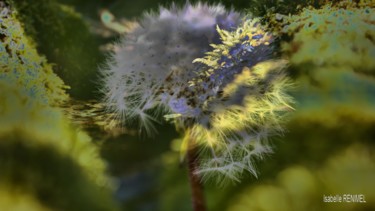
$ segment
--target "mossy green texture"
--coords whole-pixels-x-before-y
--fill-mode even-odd
[[[327,4],[318,9],[306,8],[299,14],[283,18],[284,24],[283,34],[290,37],[282,41],[282,48],[283,56],[289,60],[291,65],[289,70],[294,76],[296,83],[296,87],[292,94],[296,101],[296,110],[291,117],[288,128],[289,132],[282,140],[302,143],[295,145],[302,147],[306,146],[321,152],[310,158],[322,160],[337,148],[358,142],[359,137],[367,137],[370,132],[369,128],[375,124],[375,100],[373,96],[375,89],[375,81],[374,77],[375,69],[375,43],[373,42],[375,25],[374,17],[370,15],[374,12],[374,4],[369,1],[362,1],[358,3],[351,1],[341,1],[334,4]],[[303,129],[304,133],[298,132]],[[315,126],[317,130],[312,130]]]
[[[325,3],[318,8],[308,7],[304,8],[300,13],[292,15],[282,14],[272,14],[268,16],[270,20],[270,26],[279,37],[281,47],[280,51],[283,58],[289,60],[290,64],[289,72],[295,77],[296,87],[292,94],[296,101],[296,111],[292,117],[296,119],[309,117],[325,125],[337,119],[338,111],[353,115],[357,119],[358,115],[366,119],[373,117],[375,112],[372,94],[375,89],[375,79],[367,76],[375,74],[375,20],[373,16],[375,4],[371,1],[352,1],[344,0]]]
[[[341,4],[332,5],[328,4],[319,9],[305,8],[300,14],[292,16],[286,19],[288,23],[282,31],[291,36],[292,40],[282,45],[284,53],[288,54],[290,61],[293,65],[307,64],[308,63],[318,66],[327,65],[338,65],[347,67],[351,67],[356,71],[364,72],[374,74],[375,68],[375,19],[373,15],[375,12],[374,3],[350,4],[344,0]]]
[[[38,51],[46,56],[49,62],[54,63],[55,72],[63,79],[65,83],[71,87],[69,93],[73,98],[80,99],[88,99],[95,98],[96,87],[94,82],[96,81],[98,65],[101,63],[103,58],[99,51],[99,45],[93,34],[90,33],[88,26],[83,20],[81,16],[70,7],[61,4],[54,0],[42,0],[38,1],[18,0],[10,1],[17,12],[17,16],[24,25],[25,31],[27,35],[31,36],[36,43]]]
[[[66,86],[60,78],[53,73],[51,65],[43,57],[39,56],[34,46],[25,34],[20,24],[15,17],[14,13],[7,7],[1,4],[0,21],[0,150],[0,192],[1,196],[0,207],[9,210],[19,210],[28,205],[28,210],[116,210],[111,198],[110,189],[111,182],[105,173],[106,165],[100,157],[98,148],[87,134],[74,126],[67,120],[59,106],[70,97],[65,93]],[[14,204],[14,199],[19,199],[20,203]]]
[[[310,6],[317,8],[324,2],[327,0],[249,0],[251,6],[245,11],[257,17],[262,17],[270,13],[271,13],[294,14],[301,10],[305,7]]]
[[[24,31],[19,22],[8,8],[0,8],[0,40],[0,81],[6,81],[15,84],[23,89],[28,96],[50,105],[56,105],[61,103],[68,98],[65,92],[67,87],[59,77],[53,73],[52,66],[48,63],[44,57],[39,56],[31,41],[25,36]]]
[[[104,175],[105,164],[99,157],[98,149],[91,141],[90,137],[84,132],[74,128],[64,116],[61,109],[52,107],[56,104],[68,99],[68,95],[64,91],[65,86],[62,80],[52,72],[51,67],[44,58],[40,57],[35,49],[24,34],[22,28],[11,12],[8,8],[3,8],[1,12],[1,33],[3,42],[0,43],[1,54],[0,79],[0,134],[6,133],[16,128],[51,142],[62,153],[68,154],[73,158],[92,175],[99,178],[96,179],[99,184],[103,184],[107,179]]]

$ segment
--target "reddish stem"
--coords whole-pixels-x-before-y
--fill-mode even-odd
[[[189,146],[187,153],[188,170],[190,186],[191,186],[192,198],[193,210],[196,211],[206,211],[205,201],[203,189],[199,176],[195,173],[198,168],[198,163],[197,148],[192,145],[195,143],[190,143],[193,140],[189,140]]]

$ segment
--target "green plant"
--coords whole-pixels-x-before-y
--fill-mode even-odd
[[[98,149],[87,134],[69,122],[59,106],[69,98],[65,91],[66,87],[61,79],[52,72],[51,66],[44,58],[39,56],[35,48],[24,34],[22,27],[9,8],[1,4],[0,13],[0,37],[2,41],[0,47],[0,166],[2,170],[0,174],[0,192],[4,198],[0,202],[0,208],[13,209],[20,208],[15,205],[10,204],[12,197],[19,198],[24,206],[29,205],[30,209],[77,210],[117,210],[110,197],[111,181],[105,172],[106,164],[100,157]],[[9,189],[17,190],[4,194]]]
[[[49,105],[57,105],[68,99],[68,97],[65,91],[67,87],[61,79],[53,73],[52,66],[46,60],[44,57],[39,56],[34,45],[29,38],[25,36],[24,31],[12,10],[5,7],[1,8],[0,19],[0,36],[1,40],[0,45],[0,80],[15,84],[19,87],[22,87],[23,91],[31,98]]]
[[[32,2],[25,0],[10,0],[11,4],[17,13],[17,17],[23,24],[26,34],[32,38],[35,42],[39,53],[45,55],[49,62],[54,63],[53,67],[55,72],[63,79],[65,83],[71,87],[69,94],[74,98],[85,100],[95,98],[95,86],[94,82],[96,79],[98,66],[102,61],[103,57],[99,51],[99,44],[97,39],[90,32],[88,26],[77,12],[70,7],[59,3],[55,0],[44,0]]]

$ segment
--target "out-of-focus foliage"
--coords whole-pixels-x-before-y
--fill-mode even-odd
[[[14,17],[11,11],[5,7],[2,10],[1,24],[2,28],[1,32],[3,40],[0,45],[1,53],[0,91],[1,99],[0,107],[1,105],[0,133],[6,132],[15,128],[23,129],[32,133],[39,133],[47,140],[57,140],[52,142],[64,151],[82,158],[77,160],[83,161],[83,158],[90,156],[90,153],[95,153],[94,157],[98,155],[94,148],[90,142],[90,138],[83,132],[72,130],[72,126],[64,119],[63,115],[58,108],[53,108],[49,105],[60,103],[68,98],[64,91],[64,85],[61,79],[52,72],[51,67],[43,58],[39,56],[35,49],[24,35],[19,23]],[[88,155],[82,154],[82,152],[72,150],[72,145],[77,149],[89,147]],[[99,165],[90,165],[103,170],[105,165],[99,160],[95,161],[87,159],[88,162],[99,162]],[[76,139],[82,139],[77,142]]]
[[[36,43],[38,51],[46,56],[49,62],[54,63],[55,72],[72,88],[68,91],[72,97],[80,99],[90,99],[95,97],[95,83],[97,76],[98,65],[102,62],[103,58],[99,51],[98,42],[90,32],[87,25],[79,14],[72,8],[59,3],[55,0],[41,0],[32,2],[28,0],[10,0],[10,2],[17,12],[17,16],[24,25],[25,31],[27,35],[31,36]]]
[[[2,197],[0,209],[11,210],[22,209],[22,206],[31,206],[29,210],[116,210],[111,198],[110,191],[111,181],[107,176],[105,172],[106,165],[100,157],[98,149],[87,134],[72,125],[66,118],[59,107],[63,101],[67,100],[68,96],[65,92],[66,87],[60,78],[53,73],[51,66],[43,57],[39,56],[35,48],[23,31],[21,26],[9,7],[1,3],[0,22],[1,29],[0,60],[0,167],[0,185]],[[12,205],[12,201],[20,197],[20,202]],[[4,193],[9,189],[13,189],[8,194]]]
[[[162,158],[165,152],[169,152],[170,140],[173,140],[178,134],[171,125],[159,126],[157,128],[159,132],[154,138],[141,138],[137,135],[123,135],[116,137],[110,137],[101,147],[103,156],[110,164],[110,172],[118,178],[119,184],[116,194],[116,198],[122,203],[122,210],[169,210],[164,208],[164,205],[172,210],[176,210],[176,205],[181,209],[189,210],[191,204],[190,199],[188,179],[184,166],[178,164],[179,160],[178,155],[170,159],[168,165],[162,165]],[[162,174],[166,176],[162,183],[158,183]],[[171,191],[172,195],[167,194],[170,190],[174,188],[175,194]],[[183,190],[180,189],[181,185],[185,186]],[[166,198],[171,200],[160,200]],[[182,200],[185,204],[180,204]],[[188,207],[186,209],[180,206]],[[182,195],[176,194],[181,193]]]
[[[182,169],[181,163],[178,171],[175,169],[178,168],[180,160],[179,159],[179,152],[181,144],[181,140],[177,139],[173,141],[172,140],[171,145],[176,145],[171,147],[174,152],[164,153],[161,159],[162,164],[159,182],[159,187],[163,188],[163,194],[158,195],[158,200],[160,200],[160,210],[172,211],[179,207],[181,211],[188,211],[192,210],[191,202],[189,199],[191,196],[188,182],[188,178],[186,169]]]
[[[375,33],[374,17],[370,14],[375,12],[373,3],[361,3],[357,4],[350,1],[344,1],[332,5],[328,4],[319,9],[305,8],[300,14],[284,18],[285,26],[281,33],[285,33],[292,39],[282,42],[282,51],[284,56],[290,60],[291,66],[290,70],[299,85],[294,94],[298,103],[295,118],[308,116],[325,124],[329,124],[340,116],[339,111],[343,114],[352,114],[354,118],[372,118],[375,112],[373,95],[375,88],[375,80],[365,74],[372,74],[375,70],[375,45],[374,41]]]
[[[370,210],[375,209],[375,195],[373,188],[375,185],[375,164],[374,149],[367,146],[359,145],[352,145],[347,149],[332,157],[318,169],[311,169],[301,166],[296,166],[288,167],[277,175],[275,181],[270,182],[252,187],[244,191],[238,199],[233,200],[232,204],[228,210],[238,211],[245,210],[262,210],[266,211],[277,210],[283,211],[284,210]],[[334,203],[323,203],[323,196],[333,195],[334,196],[338,195],[343,196],[343,194],[364,194],[366,203],[352,203],[348,202]]]
[[[375,87],[373,78],[366,75],[373,73],[375,69],[374,16],[374,1],[349,1],[345,0],[326,3],[318,8],[306,7],[298,14],[290,15],[284,14],[267,14],[270,19],[270,27],[279,37],[281,44],[281,51],[283,58],[289,60],[291,65],[290,72],[296,80],[297,86],[293,93],[297,100],[296,112],[293,118],[304,118],[321,119],[321,123],[329,124],[336,119],[339,112],[352,113],[354,118],[361,116],[371,118],[374,102],[372,94]]]
[[[45,141],[55,146],[57,150],[64,154],[68,154],[79,163],[96,182],[100,185],[105,186],[107,182],[107,179],[104,175],[105,164],[99,157],[98,151],[95,145],[91,141],[90,137],[85,133],[77,129],[74,129],[65,118],[62,112],[57,108],[53,108],[42,104],[26,95],[18,86],[11,85],[5,82],[0,81],[0,87],[2,91],[0,94],[0,112],[1,116],[0,121],[0,134],[5,134],[17,128],[22,133],[30,134],[33,136],[40,137],[40,141]]]
[[[53,73],[51,65],[47,63],[46,59],[38,55],[31,41],[26,37],[19,21],[14,18],[14,12],[5,7],[0,9],[0,36],[1,40],[0,45],[0,80],[9,82],[23,88],[25,93],[30,97],[46,104],[56,105],[61,103],[68,98],[65,92],[66,87],[61,79]]]
[[[317,66],[328,65],[351,67],[356,71],[369,72],[372,74],[375,68],[375,16],[374,18],[375,9],[369,6],[375,6],[375,3],[359,4],[349,3],[345,1],[340,4],[332,5],[326,5],[319,9],[305,8],[300,14],[289,17],[285,17],[287,23],[282,32],[292,36],[292,41],[282,44],[282,49],[288,56],[292,65],[297,65],[310,63]]]
[[[2,184],[0,187],[0,206],[2,210],[21,211],[26,211],[24,210],[33,211],[52,211],[52,210],[48,208],[41,203],[37,201],[37,199],[33,195],[14,190],[13,187],[5,186],[5,188]]]
[[[0,138],[0,166],[1,170],[0,179],[0,188],[5,187],[5,190],[13,189],[6,194],[4,193],[5,197],[18,197],[26,195],[35,199],[26,202],[40,203],[52,210],[74,210],[78,211],[85,210],[102,210],[100,211],[115,210],[109,192],[98,185],[96,181],[91,179],[87,173],[77,162],[75,158],[66,153],[62,152],[49,140],[43,140],[44,138],[32,133],[28,133],[19,129],[15,129],[7,133],[2,132]],[[0,208],[4,211],[4,206],[11,206],[8,204],[0,204]],[[61,142],[65,140],[57,140]]]

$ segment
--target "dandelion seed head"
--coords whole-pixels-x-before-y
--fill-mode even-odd
[[[242,174],[248,172],[256,176],[254,161],[261,158],[272,151],[268,140],[270,136],[282,133],[282,117],[288,110],[292,101],[286,92],[290,83],[283,71],[287,63],[283,60],[272,59],[272,43],[274,39],[256,19],[251,19],[233,11],[227,12],[220,6],[210,6],[203,4],[192,5],[188,4],[181,9],[174,6],[170,9],[161,8],[159,14],[146,14],[138,28],[123,37],[119,44],[120,50],[114,54],[107,68],[103,68],[105,101],[111,109],[121,113],[125,121],[138,120],[149,134],[154,130],[153,124],[161,115],[188,130],[186,134],[202,148],[200,155],[200,167],[195,173],[201,175],[204,180],[215,177],[218,183],[228,180],[239,181]]]
[[[201,110],[191,105],[192,101],[185,98],[180,99],[185,83],[196,75],[193,71],[195,65],[191,62],[196,58],[203,57],[205,53],[213,48],[209,45],[219,40],[219,35],[216,30],[217,25],[229,30],[233,29],[241,22],[242,14],[232,11],[226,11],[224,7],[220,5],[210,6],[202,3],[194,5],[188,4],[181,8],[174,5],[170,8],[160,8],[159,13],[147,13],[140,21],[140,25],[124,36],[117,44],[117,49],[107,62],[107,67],[102,68],[102,91],[105,95],[105,101],[111,110],[121,113],[125,122],[131,117],[138,117],[142,119],[139,115],[157,107],[163,107],[172,112],[190,116],[197,116]]]

